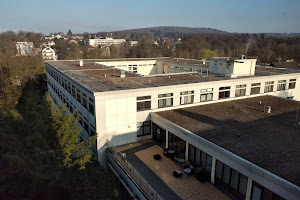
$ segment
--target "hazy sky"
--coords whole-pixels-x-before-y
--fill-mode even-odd
[[[53,0],[49,1],[41,0],[0,0],[0,32],[11,30],[16,31],[21,30],[28,31],[41,32],[45,34],[52,32],[67,32],[69,28],[74,33],[110,31],[158,26],[176,26],[197,27],[214,28],[230,32],[257,33],[268,32],[291,33],[300,33],[300,0],[85,0]]]

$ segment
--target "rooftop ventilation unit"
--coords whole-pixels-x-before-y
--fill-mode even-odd
[[[265,111],[266,113],[270,113],[271,111],[271,106],[266,106]]]
[[[245,59],[246,57],[246,56],[242,54],[241,56],[240,54],[240,59]]]

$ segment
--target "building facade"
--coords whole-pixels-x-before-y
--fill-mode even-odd
[[[112,46],[119,45],[126,42],[126,40],[122,39],[105,38],[100,38],[98,39],[90,39],[86,40],[86,44],[90,46],[96,47],[101,46]]]
[[[245,76],[240,75],[234,78],[224,75],[217,75],[210,73],[210,67],[203,65],[202,61],[179,59],[158,58],[154,59],[128,59],[106,60],[84,60],[82,67],[75,61],[50,61],[46,62],[48,89],[55,102],[60,101],[64,103],[72,113],[76,109],[81,118],[82,133],[79,137],[83,140],[98,132],[97,144],[92,149],[102,166],[107,166],[106,141],[110,141],[115,146],[132,143],[144,139],[155,139],[156,136],[154,132],[153,123],[164,130],[169,131],[181,139],[185,138],[184,142],[186,147],[194,145],[190,148],[185,148],[186,159],[190,156],[188,149],[197,148],[210,156],[207,162],[211,162],[211,183],[215,183],[215,175],[217,167],[222,164],[232,168],[243,175],[240,181],[242,196],[248,199],[259,192],[253,193],[254,188],[260,188],[252,185],[258,184],[286,199],[292,199],[299,194],[299,187],[275,177],[268,172],[240,158],[236,155],[221,149],[191,132],[187,131],[189,137],[182,135],[182,129],[176,125],[171,126],[169,122],[161,118],[156,112],[203,105],[220,102],[231,102],[229,101],[268,95],[292,99],[300,101],[300,71],[294,71],[278,69],[272,69],[256,66],[255,76],[252,71]],[[167,140],[166,134],[162,137]],[[248,61],[244,58],[243,62]]]

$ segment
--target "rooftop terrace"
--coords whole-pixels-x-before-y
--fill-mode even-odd
[[[141,173],[144,177],[148,183],[159,195],[165,199],[179,200],[180,199],[189,200],[204,199],[208,200],[223,199],[231,199],[220,191],[214,186],[208,182],[201,183],[193,176],[188,176],[183,173],[183,170],[180,165],[163,155],[163,149],[151,141],[148,141],[144,143],[139,142],[125,145],[116,148],[123,153],[126,153],[126,157],[133,167]],[[180,169],[184,175],[182,177],[176,178],[173,175],[173,171]],[[155,160],[152,156],[156,154],[162,155],[161,160]]]
[[[153,87],[184,84],[224,80],[230,80],[230,78],[224,76],[212,74],[207,74],[208,67],[207,63],[202,65],[202,61],[181,59],[161,58],[155,59],[135,59],[103,60],[83,60],[83,66],[79,66],[77,61],[47,61],[47,63],[72,78],[81,83],[95,92],[111,91]],[[141,61],[143,60],[159,60],[168,63],[176,63],[180,65],[193,66],[200,66],[203,70],[202,74],[199,72],[186,72],[186,74],[165,74],[149,77],[145,77],[129,72],[125,72],[125,78],[121,78],[121,70],[97,64],[94,62],[125,61]],[[283,69],[268,67],[256,67],[256,77],[261,76],[276,75],[294,73],[300,73],[300,70]],[[246,77],[237,77],[240,78],[248,78]]]
[[[297,111],[300,103],[293,101],[271,96],[262,96],[260,97],[250,98],[226,102],[203,105],[173,110],[158,112],[157,114],[174,123],[196,134],[221,147],[271,172],[299,186],[300,186],[300,146],[300,127],[299,122],[300,116],[296,121]],[[271,106],[271,113],[264,112],[266,106]]]

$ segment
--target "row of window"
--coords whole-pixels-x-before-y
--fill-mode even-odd
[[[204,170],[210,174],[211,173],[212,165],[212,157],[208,154],[204,152],[190,144],[189,147],[189,157],[188,157],[191,162],[192,165],[196,167],[200,167],[204,169]]]
[[[66,96],[58,89],[57,88],[54,84],[53,85],[49,79],[48,81],[47,81],[49,85],[59,98],[62,103],[68,108],[71,113],[75,112],[76,110],[76,108],[71,101],[69,101],[68,97],[64,97]],[[95,135],[95,127],[91,124],[89,125],[87,121],[88,121],[84,116],[82,120],[82,113],[79,111],[76,112],[76,113],[76,117],[79,113],[80,119],[79,124],[82,126],[89,135]],[[51,92],[50,94],[53,98],[54,99],[54,103],[56,104],[58,103],[56,98],[51,95]]]
[[[232,194],[241,199],[244,199],[246,194],[248,181],[248,178],[242,174],[233,169],[228,166],[217,160],[216,165],[215,177],[216,177],[215,183],[228,191]]]
[[[57,73],[53,70],[46,68],[46,70],[48,73],[50,75],[68,92],[81,104],[93,115],[94,115],[94,106],[93,102],[94,102],[92,98],[88,97],[87,96],[84,92],[81,91],[68,81],[62,77]]]
[[[158,108],[161,108],[173,106],[173,93],[169,93],[165,94],[158,94]],[[137,111],[151,110],[151,95],[147,96],[143,96],[137,97]],[[194,91],[184,91],[180,93],[180,105],[189,104],[194,103]],[[213,101],[213,88],[209,88],[207,89],[201,89],[200,94],[200,102]],[[219,87],[219,99],[230,98],[231,86],[225,87]],[[235,96],[236,97],[246,96],[246,90],[247,84],[242,84],[240,85],[236,85]],[[261,83],[252,83],[251,88],[250,95],[260,94]],[[268,81],[270,82],[265,82],[264,93],[273,92],[274,81]],[[277,87],[277,91],[285,90],[287,85],[287,80],[279,80]],[[296,79],[289,79],[288,89],[294,89],[296,86]]]

